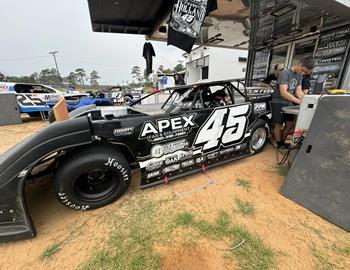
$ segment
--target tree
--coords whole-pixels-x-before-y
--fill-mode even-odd
[[[67,77],[65,77],[65,81],[70,85],[74,85],[73,86],[77,84],[77,77],[76,73],[72,72],[71,71]]]
[[[93,70],[90,74],[90,83],[91,85],[98,86],[98,82],[97,80],[101,78],[96,70]]]
[[[86,73],[84,69],[82,68],[77,68],[75,71],[75,73],[80,82],[81,85],[84,85],[84,78],[86,77]]]
[[[38,81],[43,84],[50,84],[48,85],[57,84],[61,84],[63,80],[62,77],[59,76],[56,69],[54,68],[50,69],[45,69],[41,70],[39,74],[37,76],[34,72],[34,76],[36,76]]]
[[[137,80],[139,84],[141,84],[143,80],[141,74],[141,70],[139,66],[133,66],[132,69],[131,74],[133,78]]]
[[[5,79],[6,78],[4,74],[0,72],[0,81],[4,81]]]
[[[185,67],[181,64],[183,63],[180,63],[176,65],[173,70],[174,70],[174,74],[175,73],[185,70]]]

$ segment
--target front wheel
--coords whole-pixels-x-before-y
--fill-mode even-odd
[[[59,167],[55,176],[54,185],[55,191],[58,198],[61,203],[70,208],[77,210],[89,210],[101,207],[113,202],[121,196],[127,189],[129,185],[131,176],[130,173],[130,168],[127,161],[120,151],[102,146],[90,146],[78,152],[74,153],[65,159]]]
[[[260,119],[258,119],[253,125],[251,129],[251,134],[249,146],[250,146],[250,151],[255,154],[260,152],[263,150],[267,143],[268,139],[268,131],[267,124],[264,120]]]

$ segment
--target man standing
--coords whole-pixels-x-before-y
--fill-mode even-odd
[[[298,64],[294,65],[289,69],[284,71],[278,76],[277,80],[277,84],[274,90],[272,101],[272,121],[275,125],[273,132],[274,134],[274,138],[277,143],[277,148],[288,148],[289,144],[285,144],[285,140],[293,127],[293,116],[291,115],[283,114],[283,107],[292,106],[294,102],[296,104],[300,104],[302,97],[304,94],[301,87],[303,74],[307,73],[311,73],[314,66],[314,60],[312,57],[308,57],[300,60]],[[284,128],[283,123],[285,123]]]

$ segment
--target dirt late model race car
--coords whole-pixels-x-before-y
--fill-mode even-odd
[[[9,241],[34,237],[36,232],[27,209],[24,197],[24,185],[25,181],[46,173],[52,173],[54,189],[58,199],[63,205],[76,210],[91,210],[108,204],[116,200],[127,190],[131,180],[131,169],[141,169],[141,189],[172,180],[201,170],[202,166],[209,167],[257,153],[263,149],[268,139],[270,104],[271,94],[260,90],[234,86],[233,81],[221,81],[180,87],[152,94],[127,107],[115,107],[114,112],[106,114],[97,107],[91,110],[83,111],[72,119],[52,124],[19,143],[0,156],[0,241]],[[160,103],[146,104],[152,98]]]

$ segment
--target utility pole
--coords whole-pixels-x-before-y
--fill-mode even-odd
[[[49,54],[52,54],[54,58],[55,63],[57,72],[60,77],[60,72],[59,71],[57,62],[56,57],[56,53],[58,53],[58,51],[52,51],[54,52],[49,52]]]

